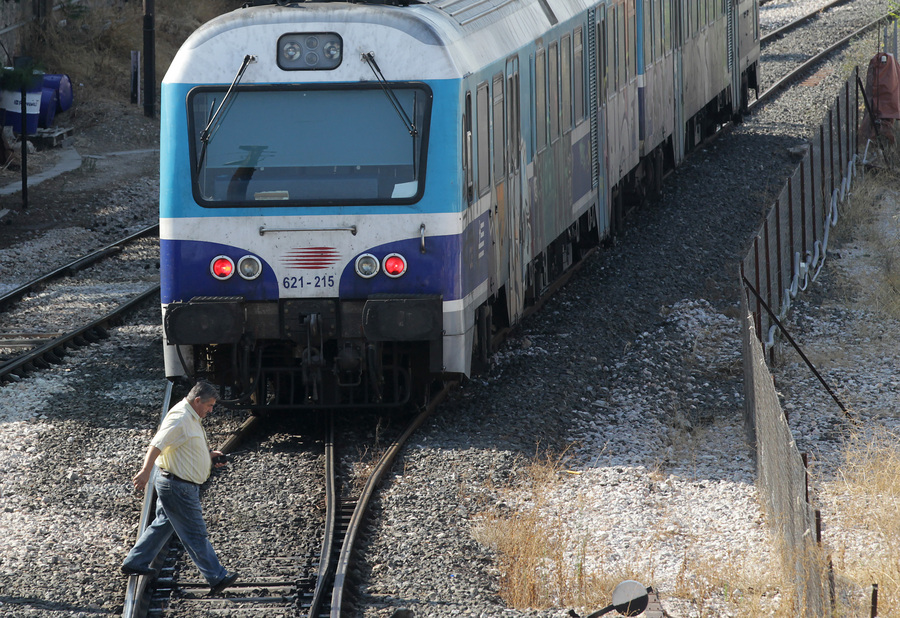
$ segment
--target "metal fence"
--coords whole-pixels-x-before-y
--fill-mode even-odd
[[[745,418],[748,428],[756,438],[758,483],[768,517],[783,553],[782,562],[789,571],[796,590],[796,616],[818,617],[827,615],[828,601],[824,562],[817,532],[818,515],[809,502],[806,461],[797,448],[779,401],[773,381],[765,362],[765,355],[755,329],[753,316],[748,307],[748,296],[742,293],[742,312]]]
[[[857,140],[862,96],[857,87],[858,69],[844,85],[816,134],[809,140],[801,161],[773,204],[741,265],[742,281],[758,293],[750,300],[756,331],[768,351],[774,345],[776,328],[773,316],[780,318],[787,314],[792,300],[813,281],[825,262],[831,228],[837,224],[839,207],[848,198],[852,183],[857,174]]]
[[[821,518],[809,495],[805,456],[798,451],[774,389],[773,379],[766,365],[766,351],[772,351],[770,360],[774,361],[774,347],[778,337],[778,324],[790,309],[792,300],[816,278],[826,260],[831,228],[838,224],[840,208],[848,202],[852,186],[862,168],[857,135],[865,108],[858,67],[843,86],[819,128],[800,152],[802,159],[774,202],[740,267],[744,370],[745,423],[751,443],[756,445],[758,481],[762,499],[783,552],[783,562],[793,572],[799,616],[825,616],[830,614],[834,591],[828,576],[829,569],[821,543]]]

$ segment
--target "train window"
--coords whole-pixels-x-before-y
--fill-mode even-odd
[[[560,120],[563,133],[572,129],[572,79],[571,36],[567,34],[561,38],[561,108],[560,112],[561,116]]]
[[[672,26],[672,9],[674,8],[672,4],[674,0],[662,0],[663,10],[663,33],[664,39],[663,46],[667,52],[670,52],[675,44],[675,30]]]
[[[574,33],[574,43],[573,72],[574,82],[573,89],[574,117],[576,122],[584,119],[584,69],[583,46],[583,32],[581,28],[577,28]]]
[[[663,32],[664,28],[663,5],[665,4],[665,0],[655,0],[653,14],[653,18],[655,25],[655,46],[658,58],[661,58],[665,54],[664,41],[664,36]]]
[[[476,90],[476,155],[478,196],[484,195],[490,189],[490,152],[489,111],[489,90],[487,82],[482,82]]]
[[[421,199],[425,188],[426,158],[433,91],[423,83],[393,83],[389,97],[378,83],[346,85],[243,85],[235,88],[211,130],[206,131],[211,109],[217,109],[226,96],[226,86],[192,88],[186,100],[193,194],[199,204],[209,207],[243,205],[258,207],[363,204],[411,204]],[[258,123],[261,117],[292,118],[290,123]]]
[[[470,204],[474,199],[474,181],[473,154],[472,111],[472,101],[471,92],[466,92],[465,103],[465,108],[463,120],[463,165],[465,172],[465,185],[466,199]]]
[[[754,1],[754,8],[753,12],[754,18],[754,41],[758,41],[760,38],[759,13],[758,7],[756,1]]]
[[[493,149],[493,166],[494,182],[499,183],[504,179],[506,172],[506,166],[505,161],[506,149],[504,109],[503,74],[501,73],[494,76],[492,82],[493,97],[492,114],[493,137],[492,141]]]
[[[627,47],[624,9],[624,5],[618,5],[616,8],[616,51],[617,82],[616,86],[617,90],[622,88],[626,84],[627,78],[627,68],[626,64],[627,60]]]
[[[657,21],[658,26],[657,27],[656,33],[658,44],[657,48],[660,56],[665,55],[665,35],[664,31],[665,27],[665,7],[666,0],[656,0],[655,11],[654,17]]]
[[[605,41],[606,55],[604,82],[604,91],[607,97],[611,95],[616,89],[617,70],[615,61],[616,57],[615,34],[615,7],[610,7],[612,12],[606,14],[607,19],[602,23],[603,37],[602,41]]]
[[[626,79],[630,79],[636,76],[637,56],[637,47],[638,43],[636,34],[637,32],[637,22],[635,4],[635,0],[628,0],[627,5],[627,19],[626,24],[628,29],[626,36],[627,50],[626,54],[627,62],[627,75]]]
[[[548,89],[548,109],[550,136],[551,143],[559,137],[560,131],[559,77],[559,64],[558,43],[554,42],[549,45],[549,53],[548,58],[549,62]]]
[[[695,31],[694,20],[696,11],[695,4],[696,0],[687,0],[686,5],[687,12],[685,18],[685,41],[691,38]]]
[[[652,32],[653,28],[652,15],[651,0],[643,0],[642,5],[643,33],[643,59],[645,67],[651,65],[654,59],[653,50],[653,39]]]
[[[625,80],[627,81],[637,75],[637,14],[635,11],[635,0],[626,0],[625,7],[625,25],[627,29],[625,33]]]
[[[509,143],[508,148],[509,172],[515,172],[519,170],[520,137],[519,92],[518,60],[515,58],[507,61],[507,114],[508,126],[507,136]]]
[[[546,51],[542,49],[537,52],[535,67],[535,108],[536,130],[536,147],[538,151],[546,147],[547,143],[546,78]]]

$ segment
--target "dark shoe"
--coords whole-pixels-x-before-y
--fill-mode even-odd
[[[226,576],[216,584],[211,587],[208,596],[214,596],[220,594],[224,590],[230,586],[236,581],[238,577],[238,573],[232,573],[230,574],[226,574]]]
[[[149,568],[143,569],[135,568],[123,565],[121,568],[122,573],[129,576],[138,575],[142,575],[151,577],[155,577],[158,572],[156,569]]]

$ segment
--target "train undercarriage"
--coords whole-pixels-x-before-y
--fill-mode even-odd
[[[320,409],[398,407],[420,399],[433,374],[439,374],[442,361],[442,321],[440,297],[423,295],[340,302],[336,300],[285,300],[270,303],[246,302],[239,298],[196,298],[186,303],[173,303],[166,308],[165,320],[167,353],[176,354],[184,377],[207,380],[219,386],[224,400],[234,407],[259,413],[303,409]]]

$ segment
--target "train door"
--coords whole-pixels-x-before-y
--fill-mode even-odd
[[[674,20],[672,32],[674,41],[673,50],[673,62],[675,117],[674,130],[674,162],[676,166],[684,159],[685,149],[685,133],[686,129],[684,113],[684,86],[683,49],[685,38],[683,31],[684,0],[674,0]]]
[[[740,39],[738,35],[738,22],[737,17],[738,11],[733,0],[726,0],[726,10],[727,62],[727,66],[731,79],[731,86],[733,109],[733,113],[738,113],[741,106],[741,69],[739,61],[740,55]]]
[[[598,230],[601,240],[608,235],[610,226],[608,170],[607,107],[609,76],[607,14],[605,5],[600,5],[595,16],[592,11],[587,34],[589,83],[589,95],[591,120],[593,168],[592,173],[592,185],[597,191],[597,203],[596,214]]]
[[[509,325],[516,324],[522,316],[525,299],[525,275],[527,234],[524,227],[526,223],[525,206],[523,197],[525,193],[522,156],[525,152],[521,140],[521,120],[519,64],[517,56],[507,60],[505,73],[506,83],[506,142],[507,180],[506,184],[507,246],[507,261],[509,272],[506,289]]]
[[[504,97],[504,73],[500,72],[492,78],[491,102],[491,138],[493,154],[492,160],[494,185],[492,211],[490,212],[492,249],[490,275],[491,294],[495,293],[507,278],[508,266],[507,200],[507,188],[506,167],[508,143],[506,139]]]

